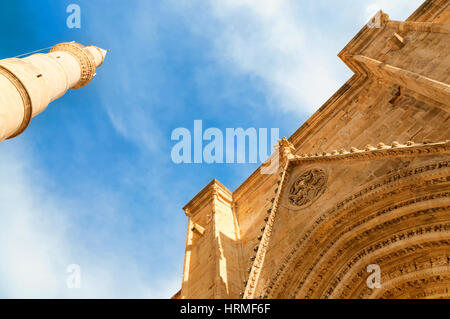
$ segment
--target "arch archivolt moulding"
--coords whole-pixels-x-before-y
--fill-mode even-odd
[[[420,278],[422,270],[434,267],[449,266],[450,260],[449,261],[448,251],[450,247],[450,241],[437,238],[437,234],[430,234],[417,239],[414,243],[410,243],[401,247],[384,248],[375,252],[370,256],[370,260],[364,257],[355,264],[352,271],[348,271],[337,283],[333,281],[328,284],[325,290],[324,298],[369,298],[376,290],[368,288],[366,282],[368,275],[366,266],[373,263],[379,265],[381,270],[381,289],[387,289],[391,286],[387,283],[404,275],[414,273],[415,277]],[[341,267],[339,275],[342,275],[345,271],[345,267]],[[427,251],[434,249],[431,253]]]
[[[442,228],[446,228],[446,232],[450,232],[450,224],[448,223],[443,227],[439,224],[429,225],[422,227],[412,228],[405,232],[392,235],[390,238],[385,238],[374,244],[363,248],[349,258],[347,264],[341,262],[341,267],[333,275],[328,278],[328,282],[322,288],[320,295],[321,298],[368,298],[375,290],[368,288],[366,284],[366,280],[369,274],[366,270],[367,265],[372,264],[377,264],[381,270],[381,288],[387,287],[389,281],[405,275],[409,273],[414,273],[417,278],[420,274],[421,270],[437,266],[445,266],[448,272],[448,259],[446,252],[450,247],[450,241],[446,240],[442,240]],[[419,262],[418,260],[426,255],[426,260]],[[432,249],[432,254],[428,251]],[[437,268],[434,273],[438,273]]]
[[[433,278],[434,285],[440,286],[441,285],[446,285],[450,284],[450,266],[445,265],[443,266],[428,267],[419,271],[407,273],[392,279],[384,282],[380,289],[374,289],[370,294],[362,295],[366,298],[375,299],[384,297],[397,297],[394,295],[388,296],[394,291],[406,293],[422,287],[417,285],[423,283],[425,278]],[[415,266],[427,266],[426,263],[416,263]],[[412,285],[407,285],[403,288],[404,283],[412,283]],[[429,288],[432,288],[431,284]]]
[[[300,290],[317,263],[309,266],[301,264],[316,253],[316,262],[320,260],[327,252],[336,243],[340,236],[368,222],[374,218],[401,208],[422,202],[442,199],[446,202],[450,195],[448,191],[434,192],[430,194],[425,194],[432,189],[438,189],[449,182],[449,161],[443,161],[425,163],[416,167],[403,169],[379,178],[340,202],[334,207],[311,222],[299,240],[293,244],[291,249],[285,256],[275,274],[261,290],[260,297],[267,298],[284,296],[290,283],[297,284]],[[344,227],[344,225],[351,225],[336,237],[330,238],[330,233],[325,231],[317,232],[319,229],[323,229],[327,226],[333,230]],[[374,207],[395,196],[400,199],[396,204],[380,207],[377,211],[373,212]],[[364,215],[360,212],[368,208],[373,210]],[[317,247],[317,242],[329,244],[324,247]],[[420,194],[420,189],[428,190]]]
[[[379,298],[393,298],[397,299],[407,294],[409,299],[414,298],[428,298],[432,298],[437,294],[441,295],[444,297],[448,298],[448,294],[450,285],[450,274],[448,265],[443,267],[440,267],[424,270],[419,277],[417,274],[407,274],[399,278],[386,283],[390,287],[386,289],[381,288],[368,297],[372,299]]]
[[[429,240],[436,239],[434,235],[439,234],[442,238],[442,233],[448,233],[450,237],[450,222],[446,223],[438,222],[439,223],[426,224],[420,227],[412,227],[399,232],[389,234],[389,230],[396,224],[389,222],[378,225],[365,231],[354,234],[348,242],[340,238],[333,250],[327,250],[327,254],[317,257],[313,262],[307,273],[302,279],[305,284],[297,288],[292,296],[296,296],[300,295],[306,298],[311,298],[315,297],[328,298],[331,292],[343,277],[344,274],[352,271],[356,263],[364,259],[368,261],[368,264],[372,264],[374,259],[373,254],[383,249],[393,249],[407,245],[413,241],[419,240],[425,236]],[[370,238],[376,232],[380,231],[385,228],[385,233],[380,234],[380,240],[370,242]],[[326,283],[326,279],[332,280],[331,287],[327,290],[323,287]],[[447,206],[446,209],[441,209],[441,216],[450,211]],[[339,271],[334,271],[330,272],[330,269],[335,269],[342,265],[343,269]],[[305,282],[314,283],[309,285]]]

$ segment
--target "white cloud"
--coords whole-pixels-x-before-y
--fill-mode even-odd
[[[249,0],[243,1],[230,0],[226,1],[211,1],[212,15],[220,22],[221,32],[215,36],[216,53],[218,58],[223,61],[228,61],[240,72],[255,76],[263,80],[265,84],[264,89],[272,105],[285,111],[294,112],[312,112],[316,109],[339,87],[340,81],[332,64],[338,61],[331,61],[325,58],[323,54],[326,48],[322,47],[313,39],[314,33],[296,16],[295,1],[265,0]]]
[[[199,1],[175,0],[170,2],[170,9],[181,12],[190,28],[213,43],[215,60],[231,72],[259,79],[255,83],[265,95],[269,104],[273,109],[300,114],[311,114],[316,110],[350,77],[351,73],[336,56],[339,50],[343,48],[349,39],[337,42],[340,30],[336,29],[346,21],[362,26],[381,8],[394,19],[404,19],[420,5],[423,0],[347,0],[339,3],[321,0],[311,2],[291,0],[245,0]],[[144,115],[149,113],[148,108],[154,107],[154,101],[160,99],[157,93],[144,97],[146,79],[142,79],[142,89],[133,88],[128,85],[137,76],[135,71],[141,68],[132,65],[134,60],[121,54],[121,59],[128,62],[122,66],[115,65],[115,72],[120,75],[121,93],[127,95],[127,105],[116,106],[113,100],[103,97],[109,94],[108,89],[102,88],[102,101],[114,127],[123,136],[152,151],[158,150],[158,142],[161,138],[158,129],[160,125]],[[134,43],[146,43],[146,50],[142,52],[142,47],[127,47],[129,52],[137,51],[142,56],[152,56],[161,54],[158,39],[159,34],[155,34],[158,24],[178,16],[154,17],[153,5],[146,1],[138,1],[123,15],[133,15],[132,23],[127,26]],[[103,38],[111,40],[119,37],[116,30],[99,26],[98,31]],[[110,9],[122,12],[122,8],[118,6]],[[315,14],[314,19],[308,17],[311,12]],[[325,20],[336,20],[331,25]],[[141,105],[143,100],[147,101],[149,105]],[[141,98],[133,98],[137,93]],[[117,97],[124,102],[124,97]],[[357,33],[357,28],[351,36]]]
[[[123,109],[112,107],[110,103],[102,102],[106,110],[112,125],[116,131],[126,138],[134,142],[146,151],[157,151],[160,146],[159,144],[162,139],[158,126],[147,116],[142,115],[146,113],[145,106],[143,107],[138,104],[124,106],[123,104],[119,106]],[[103,98],[103,102],[108,99]]]
[[[187,20],[193,30],[211,39],[214,43],[216,59],[225,65],[230,70],[255,77],[262,80],[264,84],[263,88],[271,106],[282,111],[312,114],[347,80],[351,73],[345,71],[336,56],[339,50],[345,46],[346,42],[339,43],[340,47],[336,50],[336,39],[338,30],[330,28],[338,26],[350,16],[356,22],[362,18],[361,27],[381,8],[386,12],[390,13],[393,18],[404,19],[420,5],[421,0],[349,0],[338,3],[327,1],[300,2],[293,0],[234,0],[215,1],[203,2],[183,1],[182,9],[196,7],[192,11]],[[310,12],[316,13],[314,20],[308,19]],[[209,21],[202,18],[205,14],[210,16]],[[173,5],[180,5],[179,0]],[[330,24],[328,20],[336,20]]]
[[[77,213],[76,208],[63,198],[56,198],[46,186],[46,176],[36,173],[39,169],[38,163],[26,161],[33,158],[32,154],[17,148],[18,143],[2,143],[0,151],[0,297],[14,298],[103,298],[107,297],[160,298],[170,298],[179,288],[180,278],[161,280],[154,278],[130,255],[124,255],[119,249],[114,256],[92,247],[79,237],[87,234],[69,218]],[[66,284],[67,276],[66,269],[69,264],[78,264],[81,268],[81,289],[68,289]],[[102,242],[102,231],[95,236],[97,242]]]

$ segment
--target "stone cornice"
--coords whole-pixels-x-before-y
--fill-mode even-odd
[[[390,156],[401,157],[427,155],[439,153],[446,153],[450,152],[450,141],[434,143],[415,143],[410,141],[405,144],[401,144],[397,142],[393,142],[391,145],[387,145],[380,143],[375,147],[368,144],[363,151],[356,148],[352,148],[349,150],[335,150],[331,152],[325,152],[321,153],[296,155],[291,161],[292,164],[319,162],[325,162],[337,160],[364,160],[377,159],[383,157],[388,157]]]
[[[384,29],[384,28],[389,20],[389,16],[381,11],[380,10],[373,19],[377,19],[379,21],[380,25],[376,27],[370,27],[366,24],[357,34],[341,51],[338,56],[355,74],[362,75],[366,75],[367,73],[362,65],[353,59],[351,56],[362,51],[370,45]]]
[[[431,20],[435,17],[439,15],[449,4],[448,0],[427,0],[405,21],[427,22]]]
[[[209,203],[212,203],[215,194],[220,199],[225,202],[230,203],[232,202],[232,192],[217,180],[214,179],[206,186],[193,198],[182,208],[185,212],[186,216],[190,217],[195,215],[195,211],[197,211],[203,206]]]
[[[364,66],[370,76],[373,76],[383,81],[389,82],[394,85],[408,88],[410,91],[415,92],[441,103],[444,111],[449,112],[450,108],[447,103],[450,99],[450,85],[414,72],[391,65],[369,57],[367,56],[356,54],[351,58]]]

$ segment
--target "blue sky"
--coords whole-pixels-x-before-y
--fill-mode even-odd
[[[392,19],[403,20],[421,4],[420,0],[353,0],[337,1],[251,0],[194,1],[182,0],[154,1],[143,0],[29,1],[2,1],[0,5],[0,58],[6,58],[67,41],[76,41],[85,45],[93,44],[111,50],[91,83],[82,89],[69,91],[64,97],[51,103],[47,110],[34,119],[25,133],[0,145],[0,297],[168,298],[181,287],[187,219],[181,208],[212,179],[216,178],[233,191],[257,168],[258,164],[173,164],[170,155],[174,142],[170,139],[172,130],[180,126],[192,130],[194,120],[202,119],[204,128],[280,128],[280,136],[289,136],[352,75],[336,55],[378,9],[382,8]],[[81,289],[67,289],[66,284],[66,266],[79,263],[81,270]],[[81,29],[66,28],[66,7],[73,2],[81,7]]]

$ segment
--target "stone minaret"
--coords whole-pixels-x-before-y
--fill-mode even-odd
[[[21,59],[11,58],[0,60],[0,141],[18,136],[26,129],[32,118],[40,113],[47,107],[49,103],[65,94],[69,88],[73,89],[80,88],[88,84],[96,74],[96,70],[103,62],[106,51],[95,46],[84,46],[74,42],[58,44],[52,48],[48,54],[34,54]]]

